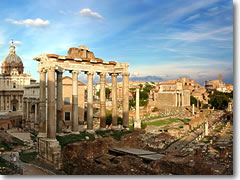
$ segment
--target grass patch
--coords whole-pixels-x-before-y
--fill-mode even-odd
[[[20,160],[26,163],[30,163],[31,162],[36,158],[37,154],[37,152],[31,152],[29,153],[25,153],[20,156]]]
[[[71,144],[76,142],[85,141],[91,141],[95,140],[95,138],[93,134],[87,133],[82,133],[78,134],[72,134],[64,136],[57,136],[56,138],[59,142],[61,146],[62,147],[63,147],[68,144]],[[87,136],[90,139],[86,139]]]
[[[3,142],[3,143],[0,144],[0,148],[4,148],[4,151],[11,151],[12,149],[9,145]]]
[[[187,119],[173,118],[168,118],[170,119],[161,120],[147,123],[147,125],[161,126],[169,124],[180,121],[183,122],[189,122],[189,120]]]
[[[121,131],[113,131],[112,134],[109,135],[111,136],[115,139],[119,141],[121,137],[121,136],[132,133],[134,131],[128,130],[125,130]]]
[[[96,134],[99,135],[103,137],[109,137],[109,133],[112,131],[109,129],[107,130],[98,130],[97,129]]]

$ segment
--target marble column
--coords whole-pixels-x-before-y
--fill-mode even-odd
[[[40,119],[39,126],[39,132],[44,134],[45,132],[46,134],[46,70],[44,69],[43,68],[40,72],[40,97],[39,110],[40,114],[39,112]]]
[[[178,107],[178,95],[176,91],[176,107]]]
[[[63,111],[63,102],[62,87],[62,76],[63,72],[61,72],[57,71],[57,125],[56,129],[57,133],[62,133],[63,119],[63,114],[62,109]]]
[[[181,94],[182,98],[182,106],[185,106],[184,97],[184,93],[182,92]]]
[[[38,125],[38,120],[37,122],[38,114],[38,104],[36,102],[35,107],[35,111],[34,115],[35,115],[34,127],[35,129]]]
[[[192,104],[192,115],[196,114],[195,113],[195,104]]]
[[[206,120],[204,124],[204,135],[207,136],[208,136],[208,121]]]
[[[197,108],[199,108],[199,99],[197,99]]]
[[[112,128],[114,129],[118,127],[118,123],[117,118],[118,120],[117,111],[117,75],[118,74],[114,73],[112,75],[111,73],[112,79],[112,93],[111,91],[112,95]]]
[[[30,109],[28,100],[26,100],[26,119],[25,128],[29,128],[30,122],[29,123],[30,119],[29,115],[30,113]]]
[[[139,116],[139,97],[140,97],[139,93],[139,89],[137,86],[136,91],[136,119],[134,124],[134,128],[141,128],[141,122]]]
[[[88,77],[88,86],[87,93],[88,91],[87,102],[87,130],[93,130],[93,73],[91,72],[89,72],[87,73]]]
[[[79,132],[78,125],[78,72],[76,71],[72,71],[72,131],[73,133],[77,133]]]
[[[54,139],[56,138],[56,122],[55,117],[56,119],[56,114],[55,103],[56,105],[55,96],[55,69],[54,67],[50,67],[49,69],[48,67],[48,76],[47,87],[48,85],[47,92],[48,109],[47,120],[47,138]]]
[[[125,128],[129,128],[129,75],[131,75],[127,72],[123,73],[123,127]]]
[[[106,128],[106,97],[105,86],[105,82],[106,74],[102,72],[100,74],[100,128],[102,129]]]

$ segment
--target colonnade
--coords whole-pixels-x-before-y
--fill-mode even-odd
[[[33,99],[24,98],[23,103],[23,109],[24,109],[23,113],[23,117],[24,121],[23,122],[22,127],[29,129],[36,129],[36,131],[39,127],[39,102],[37,101],[31,100]],[[34,109],[31,108],[34,106]]]
[[[176,95],[176,107],[182,107],[184,103],[183,102],[183,98],[184,100],[183,96],[184,95],[180,92],[181,93],[177,92]]]
[[[61,134],[62,130],[62,123],[63,119],[62,115],[63,109],[62,84],[62,74],[64,70],[55,69],[55,67],[50,67],[46,68],[42,68],[40,71],[40,112],[39,116],[40,116],[39,132],[43,134],[47,133],[47,138],[56,139],[56,132]],[[99,72],[97,73],[100,77],[100,128],[102,129],[106,128],[106,108],[105,85],[106,77],[107,73],[109,73],[112,78],[112,128],[118,128],[117,113],[117,77],[120,73],[123,78],[123,118],[123,128],[129,128],[129,72],[116,73],[104,72]],[[79,133],[79,125],[84,123],[82,118],[79,123],[78,112],[78,76],[81,71],[69,70],[72,75],[72,133]],[[87,131],[93,131],[93,76],[95,72],[91,71],[84,72],[87,76]],[[55,93],[55,85],[56,73],[57,75],[57,96]],[[46,104],[46,93],[47,95],[47,107]],[[47,84],[47,93],[46,90],[46,82]]]
[[[17,111],[22,110],[22,97],[24,96],[20,95],[15,95],[12,94],[8,95],[0,95],[0,111],[13,111],[13,107],[12,100],[15,99],[17,100],[17,104],[14,104],[16,109],[14,110]]]

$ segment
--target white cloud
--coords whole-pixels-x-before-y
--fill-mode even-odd
[[[131,73],[131,76],[136,77],[137,77],[141,74],[140,73],[135,71],[136,72]]]
[[[200,14],[196,14],[196,15],[191,16],[187,18],[184,22],[190,21],[196,19],[200,17]]]
[[[88,8],[84,8],[86,9],[82,9],[78,14],[82,15],[80,16],[92,17],[90,18],[95,18],[103,20],[104,19],[101,15],[96,12],[94,12],[90,9]]]
[[[59,12],[60,14],[64,14],[65,16],[66,12],[62,10],[61,10]]]
[[[21,25],[26,25],[26,27],[31,27],[29,26],[38,27],[45,27],[49,25],[51,23],[47,20],[45,21],[40,18],[36,18],[38,19],[33,20],[35,19],[28,19],[21,21],[19,21],[11,19],[6,19],[6,21],[8,21],[12,23],[12,24]]]
[[[19,41],[15,41],[13,40],[14,45],[20,45],[23,44]],[[9,41],[9,43],[10,45],[12,41]]]

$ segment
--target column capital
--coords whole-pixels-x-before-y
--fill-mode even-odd
[[[84,74],[91,75],[95,74],[94,73],[93,71],[88,71]]]
[[[105,72],[100,72],[97,74],[101,77],[106,77],[107,73]]]
[[[130,76],[130,73],[128,72],[124,72],[123,71],[122,76]]]
[[[37,72],[42,73],[46,73],[47,71],[47,69],[46,68],[42,68]]]
[[[55,72],[55,67],[53,66],[49,66],[47,69],[47,71],[54,72]]]
[[[109,73],[112,77],[116,77],[120,74],[117,73]]]
[[[79,74],[79,71],[75,70],[71,71],[72,74]]]

